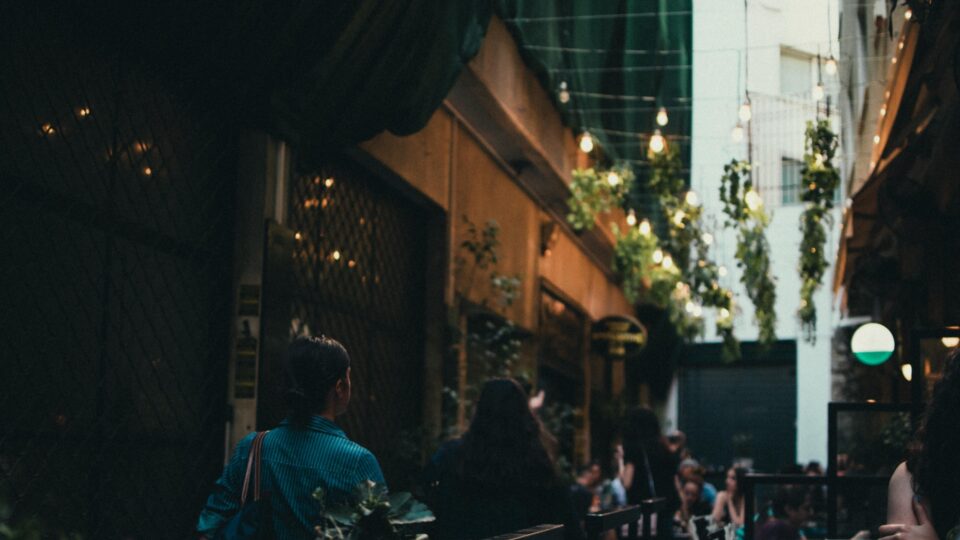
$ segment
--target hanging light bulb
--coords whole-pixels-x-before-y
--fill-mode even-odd
[[[709,233],[704,233],[701,238],[702,242],[706,245],[709,246],[711,245],[714,239],[713,235]]]
[[[910,20],[911,20],[913,15],[912,11],[913,10],[909,8],[905,11],[904,16],[905,20],[909,21]]]
[[[741,122],[745,123],[749,122],[752,118],[752,109],[751,105],[749,101],[744,101],[741,105],[738,112],[738,116]]]
[[[658,125],[662,127],[667,125],[669,121],[668,113],[665,107],[660,107],[658,112],[656,116],[656,121]]]
[[[685,196],[685,201],[688,205],[693,206],[698,206],[700,201],[698,196],[696,192],[690,189]]]
[[[627,212],[626,221],[629,226],[635,226],[637,222],[635,211],[632,209]]]
[[[594,142],[591,134],[586,130],[581,137],[579,144],[580,150],[585,153],[589,154],[594,148]]]
[[[666,143],[665,139],[661,133],[660,129],[656,129],[650,139],[649,144],[649,148],[652,152],[657,154],[661,153],[665,149]]]
[[[748,207],[751,211],[756,211],[762,204],[762,199],[756,191],[751,189],[746,194],[744,198],[746,203]]]
[[[744,129],[742,123],[738,121],[734,128],[732,129],[731,134],[732,139],[735,143],[739,143],[743,141],[744,137]]]
[[[652,257],[653,262],[657,264],[664,262],[664,254],[662,250],[658,248],[653,252]]]
[[[812,96],[815,101],[820,101],[824,99],[825,94],[825,90],[824,86],[822,82],[818,82],[814,87],[812,91]]]
[[[725,266],[719,266],[718,269],[718,274],[720,277],[724,277],[728,274],[727,270]]]
[[[825,64],[825,70],[828,75],[833,76],[837,74],[838,68],[838,64],[836,58],[831,54],[827,60]]]
[[[649,220],[645,218],[641,222],[639,226],[639,230],[642,236],[648,236],[652,233],[652,228]]]
[[[621,176],[614,171],[610,171],[607,176],[607,181],[610,186],[614,187],[618,186],[621,182]]]
[[[663,268],[668,270],[672,269],[674,265],[672,257],[668,254],[663,257],[663,261],[662,264]]]
[[[726,319],[730,318],[731,314],[729,310],[726,308],[721,308],[719,311],[719,315],[721,319]]]
[[[684,220],[687,216],[686,213],[679,209],[674,215],[673,220],[674,225],[679,228],[684,228]]]
[[[567,104],[570,100],[570,93],[566,82],[562,81],[559,85],[558,92],[558,98],[561,104]]]

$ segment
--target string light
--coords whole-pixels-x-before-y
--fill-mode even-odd
[[[324,182],[325,187],[330,188],[334,185],[335,181],[334,178],[330,177],[331,178],[327,178]]]
[[[40,129],[42,134],[47,135],[53,135],[57,132],[55,128],[50,122],[42,124]]]
[[[891,62],[892,64],[896,64],[897,62],[897,57],[895,56],[891,58]]]
[[[558,99],[560,103],[565,104],[570,101],[570,94],[566,81],[559,82],[558,95]]]
[[[725,266],[719,266],[718,269],[718,275],[721,277],[725,277],[728,273],[728,272]]]
[[[629,226],[635,226],[637,222],[635,211],[632,209],[627,212],[626,221]]]
[[[745,101],[741,105],[738,112],[738,116],[741,122],[745,123],[749,122],[752,118],[752,109],[751,105],[749,101]]]
[[[901,371],[902,375],[907,382],[912,382],[912,364],[906,363],[901,365]]]
[[[607,176],[607,183],[612,187],[616,187],[621,183],[621,179],[619,175],[614,171],[610,171]]]
[[[656,121],[658,125],[662,127],[667,125],[669,121],[668,113],[665,107],[660,107],[660,108],[656,116]]]
[[[675,214],[673,218],[673,222],[676,227],[680,228],[684,228],[684,220],[687,216],[682,210],[678,210]]]
[[[650,139],[649,144],[649,148],[652,152],[657,154],[661,153],[665,149],[666,143],[665,139],[659,129],[656,129]]]
[[[838,70],[838,64],[836,59],[832,54],[827,60],[825,64],[825,70],[828,75],[833,76],[837,74]]]
[[[77,115],[82,118],[88,117],[91,113],[91,109],[88,107],[80,107],[77,111]]]
[[[744,137],[744,129],[742,123],[738,121],[734,128],[732,129],[731,134],[732,139],[735,143],[739,143],[743,141]]]
[[[822,82],[818,82],[814,87],[812,93],[813,99],[816,101],[820,101],[824,99],[825,91],[824,86]]]
[[[663,268],[668,270],[672,269],[674,265],[672,257],[668,254],[663,257],[663,261],[662,264]]]
[[[640,234],[644,236],[648,236],[652,233],[652,228],[649,220],[645,218],[640,224],[639,228]]]
[[[705,245],[710,246],[713,242],[714,238],[712,234],[708,233],[704,233],[701,238],[702,241]]]
[[[746,194],[744,198],[746,203],[748,207],[751,211],[757,211],[762,204],[762,199],[756,191],[751,189]]]
[[[730,318],[731,314],[729,310],[726,308],[722,308],[718,311],[721,319],[726,319]]]
[[[692,190],[688,190],[685,196],[685,201],[688,205],[693,206],[699,206],[700,201],[698,196],[696,192]]]
[[[300,232],[296,232],[294,236],[297,241],[302,240],[302,235]]]
[[[960,345],[960,337],[941,337],[941,343],[947,348],[954,348]]]
[[[585,131],[581,137],[579,143],[579,147],[582,152],[589,154],[594,148],[594,142],[592,137],[589,131]]]
[[[904,16],[905,20],[909,21],[910,20],[912,19],[912,14],[913,16],[912,9],[909,8],[905,11]]]
[[[880,116],[883,117],[885,116],[887,111],[886,106],[882,106],[880,110]]]
[[[875,134],[873,138],[873,142],[876,146],[880,142],[881,138],[879,134]]]
[[[332,256],[333,260],[338,261],[341,259],[341,254],[338,250],[334,250],[332,253]]]
[[[153,171],[152,170],[150,167],[144,167],[143,170],[143,174],[148,177],[151,176]]]
[[[662,250],[658,248],[653,252],[652,257],[653,262],[657,264],[664,262],[664,254]]]

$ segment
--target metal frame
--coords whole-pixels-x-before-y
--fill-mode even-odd
[[[910,334],[909,357],[912,372],[911,383],[911,401],[914,405],[911,411],[911,415],[914,426],[917,426],[925,404],[925,390],[926,382],[921,347],[921,341],[927,339],[937,339],[945,337],[960,337],[960,326],[951,326],[936,328],[921,328],[912,330]]]
[[[627,539],[652,539],[652,516],[662,510],[666,502],[665,498],[660,497],[642,500],[639,505],[632,505],[605,512],[593,513],[588,514],[584,520],[587,540],[600,540],[607,531],[620,529],[624,525],[628,526]],[[642,522],[641,536],[637,536],[638,522]]]

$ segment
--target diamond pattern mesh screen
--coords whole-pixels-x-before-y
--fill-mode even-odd
[[[0,272],[0,496],[12,504],[17,518],[36,517],[50,528],[82,533],[86,538],[166,538],[187,536],[222,463],[228,320],[230,302],[235,145],[206,111],[179,97],[179,89],[149,71],[77,44],[92,42],[79,35],[69,13],[23,3],[0,16],[3,53],[0,58],[0,240],[4,259]]]

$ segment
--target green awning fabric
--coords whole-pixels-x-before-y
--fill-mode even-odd
[[[533,68],[565,114],[568,124],[580,131],[588,130],[600,143],[603,153],[610,161],[627,160],[641,170],[645,161],[648,137],[657,126],[655,120],[658,107],[667,107],[670,123],[661,129],[670,144],[680,144],[685,163],[689,163],[689,137],[691,128],[692,54],[692,0],[576,1],[498,0],[497,8],[515,37],[525,60]],[[565,82],[572,94],[569,103],[560,103],[557,92],[561,82]]]
[[[85,5],[69,4],[112,49],[129,55],[132,61],[147,61],[161,66],[170,79],[195,96],[203,93],[212,107],[224,106],[239,118],[307,146],[348,146],[369,138],[385,129],[401,135],[419,131],[442,102],[465,64],[478,52],[493,10],[489,1],[482,0],[337,1],[282,1],[188,2],[183,0],[135,2],[110,1]]]

